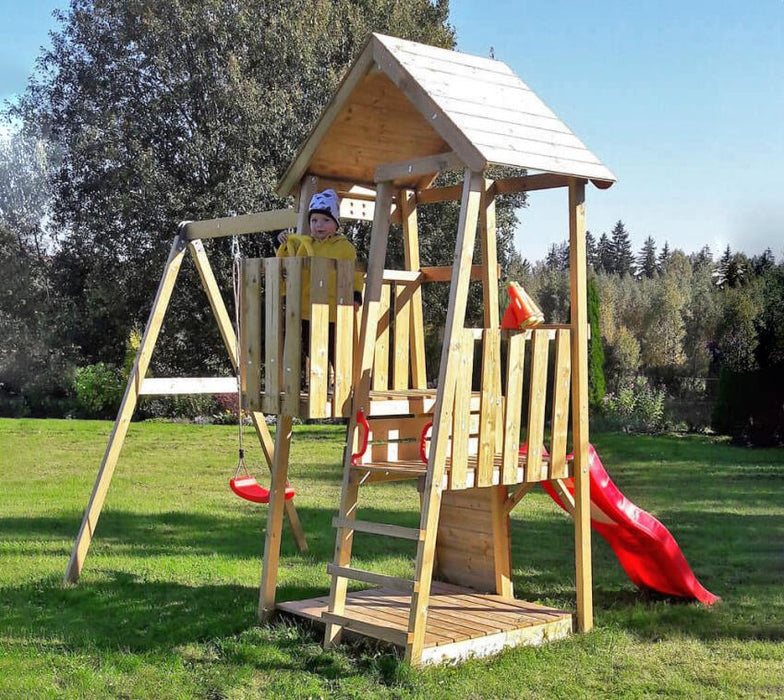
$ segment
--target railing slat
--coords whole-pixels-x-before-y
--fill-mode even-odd
[[[525,333],[518,333],[510,336],[507,351],[507,375],[506,406],[504,426],[504,442],[503,447],[501,484],[512,484],[517,483],[518,471],[524,372],[525,366]]]
[[[296,416],[300,414],[301,365],[302,361],[301,342],[301,306],[303,267],[304,258],[293,257],[284,259],[284,265],[286,273],[286,296],[287,300],[285,314],[284,362],[283,375],[283,398],[281,404],[281,413],[285,415]]]
[[[378,310],[379,316],[377,330],[377,337],[374,356],[374,364],[372,388],[376,391],[389,390],[389,354],[390,300],[390,285],[382,284]]]
[[[568,477],[568,471],[566,459],[571,371],[570,340],[570,330],[560,330],[556,332],[555,347],[555,362],[553,388],[552,413],[551,428],[552,434],[548,479],[560,479]]]
[[[393,389],[398,390],[405,390],[409,388],[410,346],[411,318],[411,298],[413,289],[407,289],[408,285],[395,285],[395,313],[394,336],[393,369]]]
[[[309,356],[310,360],[308,390],[309,403],[308,418],[327,418],[327,393],[329,374],[329,364],[328,347],[330,310],[329,301],[330,277],[334,278],[335,261],[326,258],[314,257],[309,260],[310,265],[310,321]]]
[[[532,335],[531,368],[527,431],[527,459],[525,473],[525,482],[541,481],[541,473],[544,430],[547,380],[547,369],[549,346],[549,339],[548,332],[535,330]]]
[[[282,268],[282,259],[268,258],[264,260],[265,322],[265,337],[264,396],[262,402],[262,410],[268,414],[280,414],[280,404],[281,380],[284,330],[282,299],[281,294]]]
[[[479,444],[476,485],[480,487],[492,485],[497,436],[497,431],[499,427],[499,409],[501,405],[500,366],[500,329],[496,328],[484,329],[483,338],[480,411]]]
[[[257,259],[245,259],[242,264],[241,281],[241,298],[240,305],[242,312],[239,360],[242,391],[244,400],[243,407],[252,411],[258,411],[261,406],[261,380],[260,376],[262,332],[261,325],[261,261]]]
[[[466,489],[469,440],[471,429],[471,421],[470,404],[472,389],[472,373],[474,350],[474,341],[470,333],[464,332],[459,339],[459,355],[458,376],[456,385],[453,418],[451,452],[451,468],[449,474],[449,489]]]
[[[349,260],[337,260],[336,308],[335,359],[335,374],[332,409],[334,417],[346,417],[350,412],[350,396],[352,377],[354,342],[353,343],[355,314],[353,306],[353,300],[354,262]]]

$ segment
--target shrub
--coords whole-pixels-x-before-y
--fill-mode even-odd
[[[633,381],[623,384],[616,393],[606,395],[604,399],[603,412],[610,427],[627,431],[653,433],[664,429],[664,407],[665,393],[663,389],[652,388],[646,378],[638,376]]]
[[[84,367],[77,368],[74,375],[74,382],[73,386],[79,411],[86,417],[95,418],[110,418],[117,412],[124,388],[120,374],[115,366],[101,362]]]

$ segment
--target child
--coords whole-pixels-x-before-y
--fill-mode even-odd
[[[308,213],[312,253],[306,250],[306,246],[301,245],[296,255],[305,255],[309,254],[315,257],[356,261],[356,250],[350,241],[338,232],[340,225],[340,206],[339,199],[335,191],[330,188],[314,195],[310,200]],[[354,305],[357,310],[362,303],[362,274],[355,271],[354,280]],[[282,232],[277,238],[281,246],[285,246],[289,236]],[[303,289],[303,299],[309,298],[309,279],[304,281],[308,289]],[[330,290],[330,298],[334,299],[334,285]]]

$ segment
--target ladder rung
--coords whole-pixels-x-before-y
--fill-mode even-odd
[[[356,520],[334,517],[332,523],[333,527],[338,528],[345,528],[355,531],[378,535],[384,535],[403,539],[407,539],[416,541],[423,540],[425,531],[417,528],[412,528],[377,522]]]
[[[378,624],[325,611],[321,614],[321,619],[326,622],[339,625],[351,631],[375,638],[399,646],[406,647],[408,635],[406,631],[383,626]]]
[[[402,592],[413,593],[414,589],[414,581],[350,567],[339,566],[331,563],[327,565],[327,574],[378,585]]]

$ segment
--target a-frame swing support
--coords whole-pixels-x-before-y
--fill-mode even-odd
[[[81,573],[128,430],[140,396],[194,393],[223,393],[236,390],[236,379],[224,378],[144,379],[186,252],[191,253],[236,375],[238,364],[236,335],[201,239],[279,230],[295,226],[297,219],[297,211],[289,209],[197,222],[182,222],[174,238],[119,409],[71,555],[63,583],[76,583]],[[251,411],[251,418],[266,461],[271,472],[275,463],[273,442],[262,413]],[[294,503],[289,500],[282,506],[298,548],[301,552],[307,551],[307,542]]]

